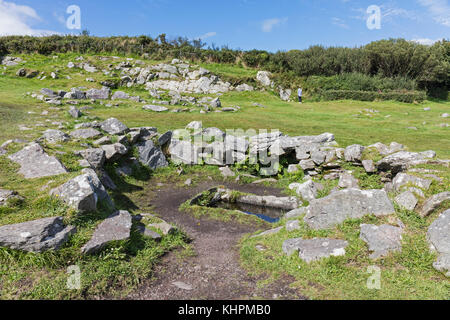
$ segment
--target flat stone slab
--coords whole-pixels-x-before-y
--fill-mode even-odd
[[[330,239],[326,238],[319,238],[311,239],[307,240],[299,238],[289,239],[284,242],[282,248],[284,253],[290,256],[298,251],[300,259],[308,263],[333,256],[343,256],[346,252],[345,248],[348,246],[348,242],[343,240]]]
[[[89,139],[98,137],[102,135],[98,130],[92,128],[88,128],[86,129],[79,129],[72,132],[70,134],[73,138],[82,139]]]
[[[384,190],[372,190],[344,189],[346,190],[337,191],[324,198],[313,200],[310,203],[304,220],[312,229],[326,229],[331,228],[342,223],[348,219],[356,219],[372,213],[376,216],[383,216],[395,213],[394,207],[387,194]]]
[[[298,208],[301,204],[296,197],[285,197],[265,196],[247,195],[239,197],[235,200],[239,203],[276,208],[287,210],[292,210]]]
[[[49,129],[44,132],[43,136],[46,141],[50,143],[55,143],[66,142],[70,140],[70,137],[65,133],[59,130],[57,130]]]
[[[129,239],[132,225],[132,218],[131,214],[127,211],[118,211],[103,221],[96,229],[92,237],[89,242],[84,245],[81,250],[83,254],[92,254],[98,252],[104,248],[107,244],[113,241],[117,241]]]
[[[402,238],[402,228],[389,225],[382,225],[380,226],[364,224],[361,227],[360,237],[363,241],[367,243],[370,251],[373,252],[370,256],[371,259],[375,259],[386,256],[391,252],[396,251],[401,251],[402,246],[401,242]]]
[[[396,190],[400,192],[401,188],[407,185],[411,185],[427,190],[431,187],[432,180],[425,179],[415,176],[403,173],[399,173],[394,179],[393,181],[393,185]]]
[[[450,200],[450,192],[445,192],[434,195],[425,201],[418,211],[419,215],[423,217],[425,217],[429,215],[433,212],[445,201],[446,201]]]
[[[117,119],[115,118],[111,118],[106,120],[100,124],[100,128],[108,133],[112,135],[120,135],[128,132],[129,128]]]
[[[439,255],[437,261],[433,265],[435,269],[446,274],[447,277],[450,277],[450,209],[442,213],[431,225],[428,230],[427,236],[430,246],[433,251],[437,251]]]
[[[30,179],[35,178],[39,178],[58,175],[62,174],[67,173],[66,169],[57,158],[48,155],[40,145],[36,143],[33,143],[28,146],[24,148],[20,151],[8,157],[12,161],[19,164],[21,166],[19,173],[23,174],[25,178]]]
[[[76,232],[76,227],[64,226],[62,217],[51,217],[17,224],[1,226],[0,229],[0,246],[16,250],[20,250],[30,252],[43,252],[49,250],[58,250],[68,239],[68,237]]]
[[[170,110],[167,108],[162,106],[152,105],[146,105],[142,107],[144,110],[148,110],[156,112],[164,112]]]

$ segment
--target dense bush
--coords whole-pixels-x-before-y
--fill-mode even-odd
[[[150,58],[160,60],[174,58],[188,59],[194,61],[235,64],[241,63],[247,66],[271,71],[281,76],[280,82],[293,88],[302,83],[301,79],[306,79],[313,76],[330,77],[336,78],[312,78],[308,80],[311,87],[323,86],[333,90],[344,89],[369,91],[373,90],[416,89],[425,90],[430,93],[447,93],[450,86],[450,42],[445,40],[435,43],[432,47],[401,39],[394,39],[377,41],[358,48],[352,48],[313,46],[305,50],[295,50],[274,53],[258,50],[247,51],[233,50],[225,46],[221,48],[213,46],[208,48],[199,40],[191,41],[181,37],[169,41],[164,33],[155,38],[147,36],[133,37],[91,37],[87,32],[79,36],[58,36],[42,37],[16,36],[0,37],[0,55],[2,50],[8,53],[39,53],[44,54],[73,52],[80,53],[112,53],[118,55],[146,55]]]
[[[425,92],[419,91],[401,91],[379,92],[366,91],[346,90],[321,90],[316,93],[316,97],[321,100],[346,100],[344,99],[353,100],[365,101],[386,100],[391,100],[408,103],[421,102],[425,100],[426,96]]]

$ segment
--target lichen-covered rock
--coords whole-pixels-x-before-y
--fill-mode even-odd
[[[295,190],[298,195],[303,199],[307,201],[310,201],[317,198],[318,192],[323,189],[323,185],[322,185],[311,180],[309,180],[301,184],[299,183],[293,183],[289,185],[290,190]]]
[[[62,217],[51,217],[17,224],[1,226],[0,229],[0,246],[12,249],[30,252],[43,252],[49,250],[58,250],[68,239],[68,237],[76,232],[76,227],[64,226]]]
[[[129,130],[129,128],[117,119],[115,118],[111,118],[107,120],[106,120],[100,124],[100,128],[104,131],[112,135],[121,135],[127,133]]]
[[[370,258],[375,259],[387,256],[390,252],[397,251],[401,251],[402,246],[401,242],[402,238],[402,228],[389,225],[382,225],[380,226],[364,224],[361,227],[360,237],[363,241],[367,243],[370,251],[373,252],[370,256]]]
[[[105,152],[103,149],[99,148],[93,148],[84,150],[78,152],[78,154],[88,161],[89,165],[94,169],[98,169],[102,168],[104,164],[106,159]]]
[[[384,158],[377,163],[378,170],[383,171],[390,171],[394,174],[407,170],[410,166],[425,163],[427,159],[433,159],[436,155],[433,151],[427,152],[415,153],[411,152],[401,151],[390,155]]]
[[[432,181],[427,179],[425,179],[415,176],[403,173],[399,173],[394,179],[393,181],[393,185],[395,189],[395,190],[400,191],[404,186],[409,185],[413,185],[420,188],[427,190],[430,188]]]
[[[86,98],[91,99],[105,100],[109,99],[111,93],[111,89],[107,87],[103,87],[102,89],[91,89],[86,92]]]
[[[413,192],[409,191],[405,191],[399,195],[395,198],[395,202],[401,207],[407,210],[413,211],[417,205],[418,201]]]
[[[427,237],[431,247],[432,251],[437,251],[439,255],[437,261],[433,265],[436,270],[446,273],[446,277],[450,277],[450,209],[442,213],[431,225],[428,230]]]
[[[83,254],[93,254],[103,249],[105,245],[113,241],[117,241],[129,239],[132,225],[132,218],[131,214],[127,211],[118,211],[110,216],[98,225],[92,237],[89,242],[84,245],[81,250]]]
[[[119,159],[128,153],[128,148],[122,144],[120,143],[114,143],[116,144],[108,145],[103,145],[102,144],[101,149],[105,151],[105,155],[107,163],[108,162],[113,162]]]
[[[450,192],[446,191],[448,192],[445,192],[434,195],[425,201],[418,211],[420,215],[420,216],[425,217],[431,214],[435,210],[445,201],[449,201],[450,199]]]
[[[57,158],[48,155],[40,145],[36,143],[33,143],[28,146],[24,148],[20,151],[8,157],[11,160],[16,163],[20,164],[21,168],[20,167],[19,173],[23,174],[25,178],[30,179],[35,178],[39,178],[58,175],[62,174],[67,173],[66,169]]]
[[[371,213],[377,216],[383,216],[395,213],[394,207],[387,194],[384,190],[372,190],[344,189],[346,190],[337,191],[324,198],[313,200],[310,203],[304,220],[312,229],[326,229],[331,228],[343,222],[347,219],[353,219],[360,218]]]
[[[57,143],[66,142],[70,140],[70,136],[65,133],[59,130],[58,130],[49,129],[44,132],[43,137],[47,142],[53,144]]]
[[[295,239],[289,239],[284,242],[282,248],[284,253],[289,256],[293,254],[298,251],[299,253],[299,257],[304,261],[308,263],[333,256],[343,256],[346,252],[345,248],[348,246],[348,242],[343,240],[330,239],[326,238],[319,238],[304,240],[306,239],[297,238]]]
[[[89,212],[93,212],[97,210],[99,202],[102,201],[110,208],[114,206],[112,201],[94,170],[90,169],[83,169],[83,174],[69,181],[57,188],[51,190],[50,194],[59,198],[81,213]]]
[[[363,153],[365,149],[363,146],[359,145],[351,145],[345,149],[344,156],[346,161],[351,162],[360,162],[362,159]]]
[[[354,188],[358,189],[359,187],[359,182],[352,174],[345,172],[340,174],[340,177],[338,185],[339,188]]]
[[[102,135],[99,131],[93,128],[87,128],[85,129],[79,129],[72,132],[70,134],[73,138],[82,139],[89,139],[98,137]]]
[[[157,168],[167,167],[168,165],[167,159],[159,147],[156,147],[152,141],[149,140],[144,142],[137,145],[138,150],[139,154],[139,161],[143,164],[154,170],[159,169]]]

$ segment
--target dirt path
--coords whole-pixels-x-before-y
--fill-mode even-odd
[[[144,300],[176,300],[180,299],[211,300],[219,299],[224,300],[257,298],[274,299],[303,299],[297,291],[289,288],[289,284],[294,280],[289,277],[285,277],[263,288],[258,288],[256,283],[259,279],[251,277],[240,267],[237,244],[244,235],[255,231],[254,227],[234,223],[211,220],[205,218],[197,219],[187,213],[181,213],[177,210],[181,204],[198,193],[219,184],[211,181],[203,183],[193,188],[187,188],[173,189],[166,186],[156,192],[153,203],[157,214],[167,222],[177,225],[193,239],[192,245],[197,255],[182,260],[173,252],[165,256],[155,270],[155,280],[150,280],[128,297],[129,299]],[[241,191],[261,195],[280,195],[280,190],[254,185],[239,185],[230,183],[225,185],[230,188]]]

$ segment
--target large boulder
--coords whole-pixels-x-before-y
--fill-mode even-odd
[[[430,244],[432,250],[438,252],[438,259],[433,265],[436,270],[446,273],[446,277],[450,277],[450,209],[442,213],[431,225],[428,230],[427,237]]]
[[[159,147],[156,147],[152,141],[148,140],[137,145],[138,150],[139,154],[139,161],[143,164],[149,167],[154,170],[158,168],[167,167],[168,165],[167,159]]]
[[[115,118],[111,118],[107,120],[106,120],[99,125],[101,129],[109,134],[114,135],[121,135],[127,133],[129,130],[129,128],[117,119]]]
[[[129,239],[132,225],[132,218],[131,214],[127,211],[118,211],[110,216],[101,223],[98,226],[89,242],[84,245],[81,250],[83,254],[92,254],[97,252],[103,249],[105,245],[113,241],[117,241]]]
[[[49,250],[57,250],[68,240],[69,236],[76,232],[76,227],[64,226],[62,217],[51,217],[17,224],[1,226],[0,229],[0,246],[16,250],[20,250],[30,252],[43,252]]]
[[[289,239],[284,242],[282,248],[284,253],[290,256],[298,251],[299,253],[299,257],[304,261],[308,263],[332,256],[344,256],[346,252],[345,248],[349,245],[347,241],[334,239],[321,238],[309,239],[307,240],[299,238],[295,239]]]
[[[271,86],[273,83],[271,79],[270,79],[272,75],[270,72],[266,71],[259,71],[257,74],[256,80],[262,84],[264,86]]]
[[[101,201],[110,208],[114,206],[112,201],[94,170],[90,169],[83,169],[83,174],[69,181],[57,188],[51,190],[50,194],[59,198],[81,213],[89,212],[93,212],[97,210],[99,202]]]
[[[372,190],[344,189],[346,190],[337,191],[324,198],[313,200],[310,203],[304,220],[312,229],[326,229],[331,228],[342,223],[348,219],[356,219],[372,213],[376,216],[383,216],[395,213],[394,207],[387,194],[384,190]]]
[[[10,156],[9,155],[9,159],[16,163],[20,164],[21,168],[20,167],[19,173],[23,174],[25,178],[30,179],[35,178],[39,178],[58,175],[62,174],[67,173],[66,169],[59,160],[52,156],[49,156],[40,145],[36,143],[33,143],[28,146],[24,148],[20,151]]]
[[[292,90],[290,89],[280,89],[280,96],[281,100],[285,101],[289,101],[292,94]]]
[[[363,241],[367,243],[370,251],[373,252],[370,256],[371,259],[375,259],[387,256],[390,252],[397,251],[401,251],[402,246],[401,242],[402,238],[402,230],[400,227],[396,227],[389,225],[382,225],[380,226],[364,224],[361,227],[360,237]]]

